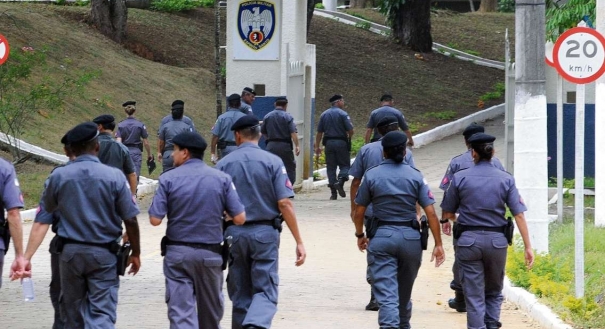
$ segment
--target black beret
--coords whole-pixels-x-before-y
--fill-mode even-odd
[[[463,136],[468,140],[471,136],[477,133],[482,133],[485,131],[484,127],[473,122],[469,126],[465,128],[463,132]]]
[[[258,119],[253,116],[249,115],[245,115],[239,119],[232,125],[231,130],[235,131],[253,127],[259,125],[259,123]]]
[[[496,138],[493,136],[480,132],[478,133],[474,134],[468,139],[468,143],[473,144],[478,144],[493,143]]]
[[[235,93],[228,96],[227,101],[229,102],[233,101],[237,101],[241,100],[241,96],[239,94],[235,94]]]
[[[65,145],[66,145],[70,144],[68,142],[68,138],[67,140],[69,132],[69,130],[66,134],[65,132],[65,135],[62,137],[60,142]]]
[[[275,102],[279,102],[280,101],[288,103],[288,101],[286,97],[277,97],[275,101]]]
[[[389,94],[385,94],[381,96],[380,100],[381,102],[386,101],[391,101],[393,99],[392,95]]]
[[[125,107],[129,105],[134,105],[132,106],[136,105],[136,101],[127,101],[123,103],[122,106]]]
[[[86,122],[78,125],[73,128],[69,131],[67,133],[65,137],[65,142],[68,144],[75,144],[84,143],[92,140],[97,137],[99,133],[96,124],[92,122]]]
[[[407,137],[403,132],[399,131],[391,131],[384,135],[384,136],[381,141],[381,145],[385,148],[393,147],[407,144]]]
[[[177,145],[179,148],[188,149],[188,150],[201,153],[205,151],[207,147],[207,143],[201,135],[195,132],[186,131],[176,135],[172,140],[173,144]]]
[[[171,106],[173,107],[176,106],[181,105],[179,106],[184,106],[184,101],[180,100],[177,100],[173,101]]]
[[[93,119],[93,122],[97,124],[108,124],[114,122],[115,120],[114,116],[107,114],[103,114]]]
[[[329,100],[330,103],[332,103],[337,101],[343,99],[343,96],[338,94],[336,94],[332,96]]]
[[[387,126],[398,123],[398,121],[396,117],[392,115],[388,115],[381,119],[376,126],[377,127],[382,127]]]
[[[252,94],[256,96],[256,92],[251,88],[249,87],[245,87],[242,92],[242,94],[247,93],[248,93]]]

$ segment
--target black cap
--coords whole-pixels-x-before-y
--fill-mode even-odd
[[[496,138],[493,136],[480,132],[478,133],[474,134],[468,139],[468,143],[473,144],[478,144],[493,143]]]
[[[65,142],[68,144],[78,144],[87,142],[92,140],[97,137],[99,133],[96,124],[92,122],[86,122],[78,125],[73,128],[69,131],[67,133],[65,137]]]
[[[131,105],[135,106],[136,105],[136,101],[127,101],[123,103],[122,106],[125,107],[129,105]]]
[[[253,127],[259,125],[259,123],[258,119],[253,116],[249,115],[245,115],[239,119],[232,125],[231,130],[235,131]]]
[[[391,101],[393,98],[391,94],[383,94],[380,99],[381,102],[387,101]]]
[[[286,97],[277,97],[275,101],[276,102],[283,102],[288,103],[288,101]]]
[[[245,87],[242,92],[242,94],[247,93],[248,93],[252,94],[256,96],[256,92],[254,91],[255,90],[249,87]]]
[[[485,131],[484,127],[473,122],[469,126],[464,129],[463,134],[463,135],[467,141],[472,135],[473,135],[477,133],[482,133]]]
[[[381,145],[385,148],[393,147],[407,144],[407,137],[403,132],[399,131],[391,131],[384,135],[384,136],[381,141]]]
[[[70,131],[69,131],[65,133],[66,134],[62,136],[64,137],[62,137],[60,142],[65,145],[66,145],[70,144],[68,142],[68,135]]]
[[[238,94],[235,93],[228,96],[227,101],[231,102],[232,101],[237,101],[241,100],[241,96]]]
[[[93,119],[93,122],[97,124],[109,124],[115,121],[115,120],[114,116],[107,114],[103,114]]]
[[[388,115],[381,119],[376,126],[377,127],[383,127],[398,123],[398,121],[396,117],[392,115]]]
[[[343,96],[339,94],[336,94],[332,96],[329,100],[330,103],[333,103],[339,100],[343,99]]]
[[[187,149],[193,152],[203,153],[207,147],[207,143],[199,133],[186,131],[176,135],[172,140],[173,144],[177,145],[180,148]]]
[[[184,102],[181,100],[174,100],[171,106],[171,110],[185,109],[184,108]]]

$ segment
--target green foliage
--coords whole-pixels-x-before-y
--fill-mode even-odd
[[[505,91],[505,84],[500,82],[496,83],[493,87],[493,91],[487,92],[479,97],[480,101],[486,102],[490,100],[495,100],[500,99],[503,95]]]
[[[380,3],[379,7],[379,11],[384,15],[385,15],[388,25],[392,26],[392,24],[396,18],[397,14],[398,9],[399,10],[400,6],[403,6],[406,2],[406,0],[385,0]]]
[[[369,19],[363,15],[355,12],[348,12],[348,14],[350,14],[352,16],[368,21],[370,21],[370,19]]]
[[[569,179],[563,178],[563,188],[571,189],[575,188],[575,179]],[[584,177],[584,187],[587,188],[594,188],[595,186],[595,179],[592,177]],[[557,178],[555,177],[550,177],[548,182],[548,186],[551,187],[557,187]]]
[[[408,126],[409,128],[411,133],[413,134],[419,131],[422,127],[426,126],[426,123],[412,122],[408,122]]]
[[[470,50],[465,50],[466,53],[472,55],[476,56],[480,56],[480,53],[478,51]]]
[[[506,87],[505,83],[503,82],[499,82],[494,85],[494,90],[503,94],[505,93]]]
[[[354,138],[351,142],[351,153],[354,157],[356,155],[364,144],[365,140],[361,137],[356,137],[358,138]]]
[[[547,0],[546,17],[546,39],[553,42],[566,30],[577,26],[577,25],[586,15],[594,24],[596,21],[596,14],[595,12],[596,0],[570,0],[565,3],[555,0]]]
[[[455,43],[451,42],[448,42],[447,45],[447,47],[454,49],[459,50],[459,45]]]
[[[515,10],[515,0],[499,0],[498,3],[498,11],[501,12],[508,12],[506,13],[514,12]]]
[[[371,27],[371,23],[367,22],[359,22],[355,24],[355,27],[360,28],[365,30],[369,30]]]
[[[315,6],[316,9],[325,9],[325,6],[321,3],[316,3]]]
[[[158,11],[165,12],[178,12],[191,10],[200,7],[214,7],[214,0],[154,0],[151,5],[151,9]]]
[[[435,112],[430,112],[425,114],[425,117],[430,118],[434,118],[442,120],[451,120],[457,117],[457,112],[452,110],[445,110],[447,111]]]
[[[16,139],[20,138],[25,124],[36,114],[46,117],[50,116],[49,112],[61,108],[65,98],[82,92],[85,85],[92,79],[97,76],[99,72],[71,72],[68,68],[68,61],[61,65],[65,72],[61,79],[51,78],[48,66],[46,62],[46,50],[35,50],[31,47],[24,47],[20,49],[11,49],[8,60],[0,68],[0,131]],[[14,140],[9,140],[14,161],[21,159],[20,151],[15,147]]]

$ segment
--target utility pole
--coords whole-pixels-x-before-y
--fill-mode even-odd
[[[596,80],[595,95],[595,182],[595,226],[600,227],[605,226],[605,175],[599,168],[605,167],[605,155],[601,151],[605,145],[605,131],[601,128],[605,122],[605,100],[603,96],[605,92],[605,76],[602,76]],[[596,31],[605,35],[605,0],[596,0]]]
[[[220,0],[214,0],[215,26],[215,78],[216,100],[216,113],[217,119],[222,113],[222,101],[223,97],[222,86],[221,63],[220,58],[220,30],[221,26],[220,21]]]
[[[515,177],[518,188],[528,209],[525,215],[533,248],[540,252],[548,252],[548,221],[547,150],[547,119],[545,87],[545,0],[516,0],[515,21],[516,34],[515,51],[515,116],[514,123],[515,129],[514,138],[515,142],[514,157]]]

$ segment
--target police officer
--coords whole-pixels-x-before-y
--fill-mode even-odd
[[[474,134],[484,132],[484,127],[475,123],[473,123],[464,129],[463,134],[467,152],[452,158],[444,176],[440,184],[440,189],[446,192],[453,176],[457,172],[468,168],[475,165],[471,152],[470,143],[469,145],[468,140]],[[455,291],[455,297],[448,300],[448,304],[450,308],[455,309],[459,312],[466,312],[466,306],[464,300],[464,294],[462,290],[460,274],[457,261],[454,258],[454,263],[452,267],[453,279],[450,284],[450,288]],[[441,221],[444,234],[451,235],[452,227],[449,220],[445,219],[443,212]],[[505,170],[500,161],[495,157],[492,158],[490,163],[500,170]],[[454,250],[456,250],[456,238],[453,238]]]
[[[132,194],[136,196],[137,184],[137,175],[133,161],[131,158],[127,148],[123,144],[119,143],[112,138],[112,133],[115,127],[115,120],[113,116],[108,114],[104,114],[93,119],[93,122],[97,125],[99,133],[98,139],[99,145],[98,158],[102,163],[121,170],[126,177],[128,181]]]
[[[137,180],[138,182],[141,170],[143,145],[147,153],[147,159],[149,160],[153,159],[148,141],[148,133],[145,125],[134,117],[134,114],[136,110],[136,101],[128,101],[122,104],[128,117],[118,124],[118,129],[116,133],[117,141],[123,143],[128,149],[131,158],[134,163],[136,172]]]
[[[46,210],[50,213],[58,211],[60,215],[58,234],[63,245],[60,256],[61,296],[60,307],[66,328],[115,328],[117,301],[119,283],[116,252],[119,247],[118,241],[121,237],[123,221],[132,247],[132,252],[129,262],[131,266],[129,273],[136,274],[140,267],[140,258],[139,229],[136,217],[139,211],[134,198],[129,191],[126,180],[120,170],[102,164],[96,156],[99,149],[97,125],[91,122],[78,125],[68,132],[67,139],[76,158],[68,165],[55,169],[48,179],[48,183],[42,197],[42,202]],[[33,231],[28,243],[28,249],[25,254],[26,261],[30,261],[43,239],[44,233]]]
[[[372,142],[379,140],[382,135],[377,131],[377,124],[386,116],[392,115],[396,117],[399,127],[408,137],[408,146],[412,148],[414,144],[411,132],[403,115],[398,109],[394,108],[394,100],[391,94],[383,94],[380,98],[381,106],[371,112],[368,122],[366,126],[365,143]],[[373,131],[374,136],[370,139]]]
[[[2,285],[2,275],[4,263],[4,257],[8,250],[9,246],[9,238],[12,237],[15,254],[15,259],[12,264],[10,270],[9,277],[13,280],[23,276],[25,270],[26,262],[23,255],[23,235],[20,211],[23,207],[23,198],[19,186],[19,182],[13,165],[0,157],[0,194],[1,198],[0,205],[2,211],[0,221],[0,288]],[[6,209],[6,219],[4,212]]]
[[[493,142],[495,137],[482,133],[476,133],[468,139],[475,165],[454,174],[441,205],[445,219],[455,220],[458,224],[455,235],[457,239],[456,256],[466,303],[467,315],[467,327],[474,329],[496,329],[502,326],[499,321],[501,306],[503,300],[502,291],[507,251],[507,238],[504,233],[507,223],[505,217],[506,205],[514,216],[525,246],[525,258],[527,267],[531,267],[534,259],[524,214],[526,207],[515,185],[515,180],[510,174],[495,167],[491,162],[494,152]],[[454,213],[458,213],[457,220]]]
[[[240,225],[245,221],[245,212],[230,176],[206,165],[202,159],[207,145],[203,137],[194,132],[183,132],[173,137],[174,149],[172,155],[175,167],[163,173],[159,179],[159,185],[149,211],[151,225],[157,226],[161,224],[164,217],[168,218],[166,233],[163,241],[164,267],[164,274],[166,278],[166,298],[170,328],[190,328],[219,329],[224,309],[222,291],[223,274],[221,267],[223,263],[220,244],[223,240],[223,214],[225,210],[235,224]]]
[[[298,228],[293,206],[290,199],[294,194],[281,159],[274,155],[259,148],[260,128],[258,120],[251,116],[244,116],[236,121],[231,128],[235,131],[235,136],[238,148],[217,163],[216,168],[230,175],[243,203],[246,207],[246,223],[242,226],[229,226],[225,232],[226,241],[231,241],[229,268],[227,287],[229,296],[233,303],[232,322],[232,329],[249,328],[270,328],[272,320],[277,310],[279,277],[278,272],[278,259],[282,217],[288,226],[296,243],[296,266],[302,265],[307,257]]]
[[[172,108],[172,120],[166,123],[161,126],[158,138],[158,160],[162,162],[163,171],[170,170],[173,166],[173,159],[171,155],[173,151],[173,144],[172,139],[179,134],[186,131],[193,132],[194,128],[183,121],[184,107],[182,104],[175,101]]]
[[[362,179],[365,172],[369,169],[380,164],[383,160],[383,148],[380,140],[363,146],[358,152],[349,172],[349,175],[353,176],[350,189],[351,209],[351,218],[354,219],[355,209],[355,198]],[[377,124],[377,128],[381,136],[387,133],[398,129],[396,117],[390,115],[385,117]],[[373,293],[372,292],[370,301],[364,309],[376,312],[379,308]],[[415,168],[412,152],[407,150],[404,162]],[[367,208],[364,217],[364,224],[373,217],[372,207],[372,203]],[[369,266],[366,278],[371,286],[372,282],[370,276]]]
[[[249,87],[245,87],[242,92],[241,95],[241,100],[242,100],[240,108],[239,108],[242,113],[250,115],[255,115],[253,114],[252,105],[255,100],[256,94],[256,93],[253,89]]]
[[[284,97],[278,97],[275,102],[275,109],[267,114],[263,119],[261,127],[261,133],[265,136],[267,143],[266,150],[276,155],[281,158],[286,168],[290,182],[294,184],[296,180],[296,164],[294,155],[298,156],[300,152],[299,144],[296,126],[293,116],[287,112],[288,100]],[[294,144],[294,153],[292,153]]]
[[[212,134],[211,147],[211,161],[215,163],[222,158],[237,148],[233,131],[231,129],[232,126],[237,120],[245,115],[240,111],[241,101],[241,96],[237,94],[233,94],[228,97],[228,107],[227,111],[219,116],[211,130]],[[219,152],[217,156],[217,148]]]
[[[410,320],[412,313],[412,304],[410,300],[413,285],[421,263],[422,256],[421,235],[417,228],[416,201],[424,208],[435,243],[431,260],[436,259],[436,266],[441,265],[445,258],[441,241],[439,224],[433,205],[434,201],[433,196],[421,173],[416,169],[403,162],[406,150],[407,138],[403,132],[394,131],[386,134],[381,141],[385,159],[381,164],[368,170],[365,174],[355,199],[356,206],[354,221],[358,247],[362,251],[367,248],[371,276],[374,281],[373,290],[380,308],[378,318],[380,328],[410,328]],[[377,229],[373,237],[373,232],[367,232],[370,237],[369,243],[363,232],[363,222],[366,209],[372,203]]]
[[[331,190],[331,195],[330,200],[337,200],[337,190],[341,197],[346,197],[346,193],[344,189],[344,184],[348,179],[348,173],[350,166],[350,142],[354,132],[352,123],[348,114],[343,110],[345,102],[342,95],[335,95],[330,98],[331,108],[323,112],[320,117],[317,130],[315,145],[315,152],[318,157],[321,153],[321,145],[325,145],[325,151],[326,169],[328,177],[328,185]],[[339,167],[338,180],[336,174],[336,168]]]
[[[30,237],[35,236],[45,236],[50,225],[52,225],[52,232],[56,234],[51,241],[49,248],[51,259],[51,281],[49,287],[49,293],[54,312],[54,320],[52,329],[62,329],[66,327],[61,317],[59,301],[60,299],[61,287],[59,261],[60,253],[57,248],[59,237],[57,234],[60,217],[58,210],[52,213],[47,212],[42,201],[40,201],[31,230]],[[62,137],[61,142],[64,146],[65,155],[69,157],[68,165],[74,158],[67,142],[67,133]],[[27,250],[32,250],[32,238],[30,238],[30,242],[28,243]],[[45,190],[48,183],[48,179],[44,185]]]
[[[159,136],[163,125],[173,120],[172,111],[175,107],[182,107],[184,110],[184,101],[180,100],[176,100],[172,102],[171,107],[171,114],[167,115],[163,117],[160,123],[158,130],[158,136]],[[187,116],[183,115],[182,119],[181,120],[188,125],[191,129],[190,131],[196,131],[195,128],[193,121]]]

